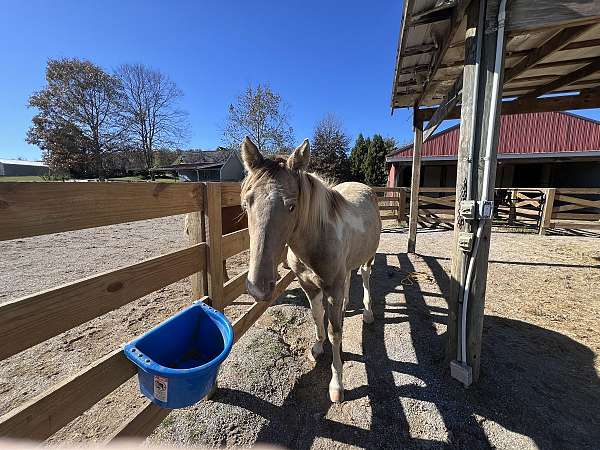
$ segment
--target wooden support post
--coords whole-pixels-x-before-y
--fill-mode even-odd
[[[448,322],[448,357],[453,361],[460,353],[460,326],[467,267],[472,253],[463,250],[459,244],[460,233],[474,233],[478,226],[478,221],[467,220],[459,214],[461,202],[465,200],[480,200],[484,186],[485,149],[490,140],[492,150],[489,160],[490,167],[487,191],[487,199],[494,199],[500,105],[504,55],[500,54],[502,61],[500,68],[500,91],[496,101],[496,105],[492,105],[493,78],[497,47],[497,28],[498,2],[484,0],[471,3],[468,9],[465,42],[465,59],[460,134],[458,154],[454,238]],[[478,380],[480,369],[481,345],[489,250],[492,220],[484,220],[473,272],[466,318],[466,364],[471,367],[472,381]],[[478,41],[481,42],[480,69],[476,71],[476,65]]]
[[[539,234],[543,236],[548,228],[549,228],[551,221],[553,209],[556,190],[556,188],[546,188],[545,191],[545,199],[540,227]]]
[[[186,217],[186,232],[190,245],[194,245],[206,241],[205,219],[203,211],[189,213]],[[202,270],[193,274],[189,277],[191,283],[193,300],[196,300],[208,294],[206,264],[204,264]]]
[[[416,247],[416,239],[418,216],[418,203],[420,182],[421,162],[421,155],[423,140],[423,122],[414,121],[414,141],[413,150],[412,173],[411,181],[409,231],[408,248],[408,253],[415,253]]]
[[[212,306],[216,309],[222,311],[224,307],[223,302],[223,280],[222,233],[221,190],[221,183],[206,183],[205,220],[207,241],[208,293],[212,301]]]

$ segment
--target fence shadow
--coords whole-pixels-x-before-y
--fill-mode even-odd
[[[450,378],[445,363],[445,334],[438,334],[434,323],[445,324],[445,308],[427,305],[425,294],[417,283],[411,286],[401,286],[399,274],[415,271],[411,261],[405,254],[377,254],[371,285],[376,323],[362,328],[362,354],[344,352],[343,359],[365,365],[367,384],[345,391],[348,405],[361,398],[368,398],[371,411],[370,429],[330,420],[326,415],[331,407],[327,394],[331,360],[330,352],[311,370],[300,377],[281,406],[277,406],[246,392],[222,389],[215,400],[245,408],[267,419],[268,423],[260,430],[257,441],[297,449],[310,449],[317,437],[328,438],[338,444],[368,448],[491,448],[489,436],[499,432],[510,447],[518,445],[503,428],[528,437],[540,448],[594,448],[600,440],[600,383],[594,367],[594,352],[564,335],[528,323],[489,315],[485,317],[483,346],[482,375],[478,383],[467,390]],[[433,403],[447,431],[448,441],[413,438],[408,432],[415,415],[428,413],[417,409],[405,410],[402,399],[413,399]],[[402,345],[413,347],[417,362],[402,361],[389,355],[390,332],[395,332],[394,324],[409,324],[409,336]],[[443,295],[447,295],[449,278],[437,258],[422,255]],[[362,288],[358,277],[353,273],[349,317],[361,311]],[[396,373],[412,375],[422,383],[398,385],[395,380]],[[306,299],[299,297],[291,303],[307,305]],[[404,302],[392,294],[404,293]],[[401,313],[390,317],[389,312]]]

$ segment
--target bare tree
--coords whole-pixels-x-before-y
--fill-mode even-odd
[[[289,107],[282,99],[280,95],[272,91],[268,85],[259,84],[255,87],[249,85],[245,91],[238,96],[235,104],[229,106],[227,119],[223,131],[223,143],[231,148],[238,148],[245,136],[249,136],[261,151],[268,153],[283,151],[293,147],[293,129],[289,123]]]
[[[33,117],[33,124],[27,135],[27,141],[38,145],[43,149],[62,148],[63,153],[72,146],[62,145],[57,140],[64,136],[82,135],[80,141],[85,142],[93,156],[96,176],[104,179],[104,156],[115,149],[122,135],[122,129],[117,120],[121,100],[118,80],[105,72],[98,66],[88,61],[76,59],[48,60],[46,71],[47,86],[31,95],[28,106],[37,108],[39,112]],[[72,131],[64,134],[65,128]],[[78,153],[82,150],[77,148]]]
[[[186,112],[178,108],[179,101],[183,97],[183,93],[169,77],[159,71],[147,67],[141,64],[124,64],[117,69],[116,75],[119,80],[124,94],[121,115],[127,130],[128,142],[129,146],[139,149],[142,154],[146,169],[150,170],[155,164],[154,152],[156,148],[179,146],[187,140],[189,132],[189,126]]]

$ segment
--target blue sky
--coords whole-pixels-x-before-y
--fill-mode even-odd
[[[381,133],[405,141],[411,138],[411,119],[407,110],[397,111],[390,117],[390,93],[402,5],[402,1],[296,1],[99,1],[49,1],[3,2],[0,18],[0,51],[4,58],[0,75],[0,158],[24,157],[30,159],[40,158],[39,148],[25,144],[24,137],[35,111],[26,107],[28,95],[44,86],[44,72],[47,58],[74,57],[89,59],[109,70],[124,62],[141,62],[167,73],[186,94],[182,105],[189,112],[192,131],[189,147],[213,148],[221,143],[219,129],[226,115],[227,105],[250,83],[267,82],[289,102],[297,142],[312,135],[314,123],[327,112],[333,112],[341,119],[353,140],[360,131],[366,134]]]
[[[290,104],[296,142],[311,136],[314,123],[330,111],[338,116],[353,139],[361,132],[367,135],[377,133],[394,137],[401,143],[412,140],[411,115],[407,109],[397,110],[391,117],[389,103],[402,6],[401,1],[238,1],[119,1],[3,1],[0,17],[0,50],[3,60],[0,76],[0,158],[40,158],[39,148],[25,144],[24,138],[35,110],[26,107],[29,94],[43,87],[46,61],[50,58],[71,57],[89,59],[110,71],[120,64],[140,62],[167,73],[185,93],[183,105],[190,115],[192,134],[188,147],[211,149],[220,144],[220,128],[225,118],[228,104],[250,83],[268,83]],[[599,114],[586,111],[593,117]]]

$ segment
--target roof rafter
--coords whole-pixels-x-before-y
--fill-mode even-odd
[[[471,0],[458,0],[456,4],[453,8],[450,20],[450,28],[445,39],[440,46],[440,48],[435,55],[429,71],[429,75],[428,79],[424,85],[422,92],[419,96],[415,104],[417,107],[423,100],[429,88],[434,76],[442,62],[465,16],[465,12],[470,3]]]
[[[558,78],[556,80],[538,88],[520,97],[521,99],[531,98],[535,98],[565,86],[572,84],[581,79],[600,71],[600,56],[595,61],[576,70],[575,71]]]
[[[532,51],[513,67],[505,71],[504,78],[505,83],[509,82],[553,53],[560,50],[566,46],[579,36],[590,29],[593,25],[583,25],[561,30],[539,47]]]

